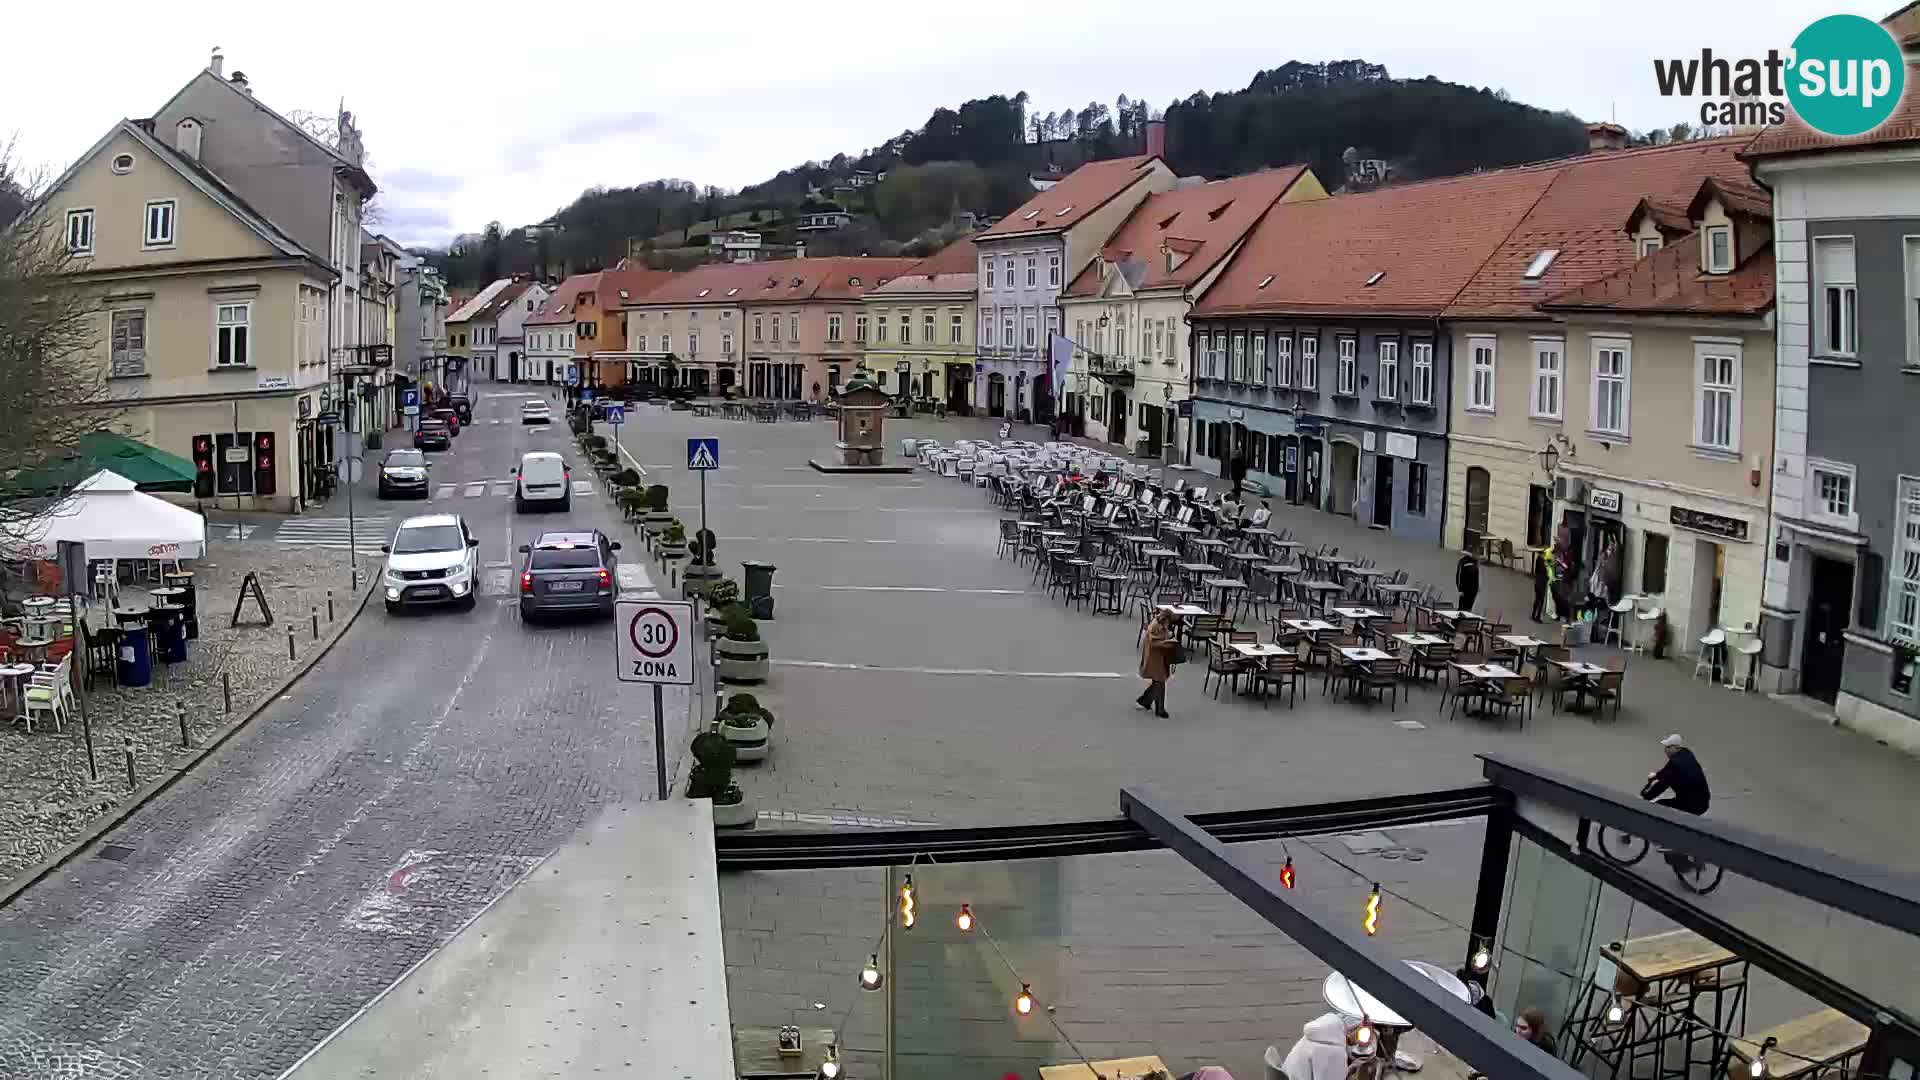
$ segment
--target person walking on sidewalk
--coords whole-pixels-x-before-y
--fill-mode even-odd
[[[1165,708],[1166,684],[1172,673],[1177,645],[1174,637],[1171,613],[1161,610],[1156,612],[1148,627],[1143,641],[1139,671],[1140,676],[1148,681],[1148,686],[1135,701],[1142,709],[1151,708],[1158,717],[1165,718],[1169,716]]]
[[[1544,550],[1536,549],[1532,555],[1532,563],[1533,599],[1531,611],[1532,622],[1538,623],[1543,621],[1548,588],[1550,581],[1547,559]]]
[[[1231,497],[1236,504],[1240,499],[1247,471],[1247,463],[1244,456],[1236,455],[1228,462],[1228,471],[1231,484]]]
[[[1456,570],[1456,585],[1459,592],[1459,607],[1460,611],[1473,612],[1479,589],[1479,563],[1473,552],[1469,549],[1463,551]]]

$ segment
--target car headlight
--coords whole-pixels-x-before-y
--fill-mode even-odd
[[[450,586],[450,592],[456,596],[461,596],[466,594],[468,587],[465,581],[454,581]]]
[[[387,598],[391,600],[397,600],[400,596],[400,588],[389,587],[386,591]]]

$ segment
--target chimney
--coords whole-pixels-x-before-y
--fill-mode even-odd
[[[1629,134],[1623,126],[1608,122],[1597,122],[1587,125],[1590,153],[1625,149],[1628,144]]]
[[[224,77],[224,57],[220,48],[216,46],[212,50],[210,62],[207,70],[216,77]]]
[[[202,130],[198,121],[191,117],[186,117],[177,122],[174,144],[177,151],[189,159],[197,161],[200,159]]]
[[[1150,120],[1146,123],[1145,144],[1145,152],[1148,156],[1164,158],[1166,153],[1165,138],[1165,120]]]
[[[243,72],[236,70],[229,79],[230,83],[237,89],[246,94],[251,95],[248,79]]]

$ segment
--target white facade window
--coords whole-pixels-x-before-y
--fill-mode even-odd
[[[1061,284],[1062,258],[1060,252],[1049,253],[1048,287],[1057,289]]]
[[[1698,381],[1696,389],[1696,435],[1698,445],[1711,449],[1733,452],[1740,448],[1740,389],[1741,349],[1734,345],[1699,342],[1695,346],[1695,368]]]
[[[1058,310],[1053,308],[1047,308],[1045,316],[1045,324],[1044,328],[1049,344],[1053,337],[1058,335],[1061,329],[1060,314]]]
[[[1256,333],[1252,336],[1251,349],[1252,381],[1259,385],[1266,385],[1268,381],[1267,352],[1267,335],[1263,333]]]
[[[949,338],[951,344],[963,344],[963,314],[956,310],[949,313]]]
[[[699,352],[699,336],[698,332],[690,332],[687,339],[688,345],[688,356],[696,356]]]
[[[1636,252],[1638,257],[1643,258],[1661,249],[1663,245],[1663,239],[1659,236],[1651,236],[1638,238]]]
[[[991,290],[995,288],[995,263],[990,257],[982,260],[982,268],[981,272],[984,289]]]
[[[94,248],[94,212],[91,208],[66,211],[66,226],[67,248],[71,255],[92,255]]]
[[[143,248],[149,249],[173,247],[175,241],[175,224],[177,204],[174,199],[148,201],[145,205],[145,221],[143,237]]]
[[[796,312],[788,315],[788,326],[789,336],[792,342],[799,344],[801,339],[800,330],[799,316]]]
[[[1015,329],[1015,320],[1012,313],[1008,313],[1003,316],[1001,328],[1004,347],[1010,350],[1016,345]]]
[[[1490,412],[1495,409],[1495,378],[1497,354],[1496,338],[1491,337],[1470,337],[1468,341],[1470,361],[1469,368],[1469,395],[1467,409]]]
[[[1852,237],[1816,237],[1813,241],[1814,265],[1818,305],[1816,355],[1852,358],[1857,352],[1856,309],[1857,302],[1854,241]]]
[[[146,312],[142,310],[122,310],[113,312],[111,316],[111,374],[116,377],[138,376],[146,374]]]
[[[854,325],[854,339],[856,343],[865,343],[868,339],[868,319],[866,315],[856,315]]]
[[[664,354],[669,354],[672,350],[670,335],[666,333],[662,333],[660,340],[660,351]]]
[[[830,313],[828,319],[828,326],[827,339],[831,342],[838,342],[842,340],[842,316],[837,313]]]
[[[1595,338],[1592,347],[1592,403],[1591,426],[1594,432],[1623,436],[1629,434],[1630,416],[1631,342],[1622,338]]]
[[[1317,335],[1301,337],[1299,345],[1299,372],[1298,387],[1305,390],[1318,390],[1318,371],[1317,356],[1319,340]]]
[[[889,317],[886,312],[878,312],[875,317],[875,343],[885,343],[888,339],[888,325]]]
[[[1037,316],[1033,314],[1027,314],[1024,319],[1024,347],[1030,350],[1037,347],[1038,327]]]
[[[1536,418],[1558,420],[1562,419],[1563,399],[1564,344],[1562,339],[1534,339],[1532,343],[1535,362],[1529,408],[1530,415]]]
[[[1248,374],[1245,357],[1245,332],[1234,332],[1231,339],[1228,378],[1234,382],[1246,382]]]
[[[1734,265],[1734,240],[1732,227],[1728,225],[1708,226],[1704,231],[1704,246],[1705,270],[1710,273],[1721,274],[1730,272]]]
[[[753,341],[760,342],[764,340],[763,319],[762,315],[756,314],[753,320]]]
[[[1037,257],[1030,255],[1026,257],[1026,285],[1030,288],[1037,286]]]
[[[1335,394],[1353,395],[1357,393],[1357,339],[1350,337],[1342,337],[1337,339],[1336,385]]]
[[[1398,397],[1399,342],[1394,340],[1378,340],[1377,344],[1378,356],[1378,370],[1376,392],[1376,397],[1383,400],[1393,400]]]
[[[911,309],[900,311],[899,324],[899,341],[903,344],[910,344],[912,339],[911,321]]]
[[[922,338],[924,342],[930,345],[936,342],[936,315],[933,309],[925,309],[922,313]]]
[[[1418,405],[1431,405],[1433,401],[1434,376],[1433,353],[1434,345],[1430,342],[1414,342],[1411,347],[1412,367],[1411,392],[1411,403]]]
[[[1006,287],[1010,289],[1016,287],[1015,266],[1015,260],[1010,257],[1004,259],[1002,265],[1003,279]]]
[[[1201,354],[1201,373],[1203,377],[1211,379],[1219,377],[1216,375],[1219,354],[1224,346],[1224,335],[1216,334],[1202,334],[1199,339]]]
[[[1905,476],[1899,479],[1897,515],[1896,548],[1890,563],[1889,635],[1912,645],[1920,642],[1920,477]]]
[[[981,316],[980,339],[980,345],[985,348],[992,349],[995,344],[993,321],[991,314],[983,312]]]
[[[247,366],[251,361],[249,336],[250,332],[251,302],[216,304],[215,309],[215,334],[214,365],[220,367]]]
[[[721,339],[721,355],[729,357],[733,354],[733,337],[731,333],[723,333]]]
[[[1849,464],[1809,458],[1807,465],[1807,504],[1805,511],[1807,518],[1849,531],[1858,531],[1858,517],[1855,495],[1855,469]]]
[[[776,344],[781,341],[781,321],[778,314],[772,314],[769,320],[770,324],[769,333],[771,342]]]
[[[1274,365],[1274,385],[1281,387],[1290,387],[1293,383],[1293,338],[1291,334],[1282,333],[1274,336],[1273,341]]]

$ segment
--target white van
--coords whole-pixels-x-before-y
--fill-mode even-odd
[[[556,507],[564,512],[570,508],[571,479],[569,467],[557,452],[537,451],[524,454],[519,465],[514,471],[516,477],[515,508],[517,512],[525,512],[532,506]]]

